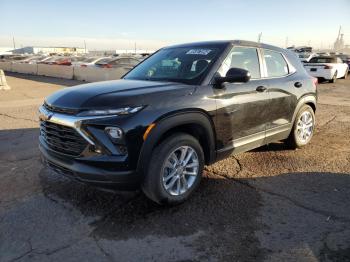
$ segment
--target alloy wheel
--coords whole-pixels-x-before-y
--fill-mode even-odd
[[[312,114],[308,111],[306,111],[301,114],[297,123],[297,133],[299,140],[303,143],[305,143],[309,141],[313,133],[314,127],[314,120]]]
[[[176,149],[169,154],[164,163],[162,173],[163,174],[162,179],[164,189],[171,195],[176,196],[182,195],[188,191],[193,185],[198,175],[199,165],[198,156],[196,152],[192,147],[188,146],[181,146]]]

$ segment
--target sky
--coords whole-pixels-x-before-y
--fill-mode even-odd
[[[146,1],[136,0],[95,0],[0,0],[0,46],[6,47],[13,46],[13,36],[17,47],[24,46],[73,46],[84,47],[84,40],[88,50],[133,49],[136,42],[137,49],[153,50],[171,44],[207,40],[230,39],[239,39],[257,41],[259,32],[262,32],[261,42],[267,43],[284,47],[288,45],[311,45],[317,48],[327,48],[334,43],[341,24],[346,44],[350,44],[350,0],[215,0],[150,0]]]

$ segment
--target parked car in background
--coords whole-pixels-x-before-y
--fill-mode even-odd
[[[52,64],[60,57],[55,56],[51,56],[49,57],[44,59],[37,62],[39,64]]]
[[[31,57],[28,55],[9,55],[11,56],[6,56],[5,59],[5,61],[12,62],[20,62],[25,60]]]
[[[102,62],[110,60],[112,58],[106,57],[88,57],[83,60],[82,61],[73,63],[73,66],[89,67],[93,67],[100,62]]]
[[[45,59],[37,63],[39,63],[39,64],[56,65],[61,65],[70,66],[71,64],[71,59],[69,57],[59,56],[54,56],[48,59]]]
[[[22,63],[32,64],[36,64],[40,61],[42,61],[47,58],[50,58],[46,56],[32,56],[28,58],[20,61]]]
[[[96,62],[96,66],[103,68],[118,68],[122,67],[122,68],[130,70],[131,69],[135,66],[140,63],[140,60],[136,58],[129,56],[127,57],[119,57],[108,59],[104,60],[106,61],[101,61],[97,63]]]
[[[344,63],[348,64],[348,65],[350,69],[350,55],[344,54],[339,54],[335,56],[339,57]]]
[[[330,56],[330,53],[328,52],[318,52],[317,55],[320,56]]]
[[[349,68],[348,64],[344,63],[339,57],[333,56],[318,56],[320,57],[315,57],[310,60],[309,62],[304,65],[306,70],[308,71],[311,76],[322,79],[327,80],[328,80],[333,83],[336,82],[336,79],[341,78],[345,79],[347,76],[349,69]]]
[[[311,53],[312,51],[312,47],[305,46],[301,46],[297,47],[293,46],[291,47],[287,47],[287,49],[293,51],[297,53]]]
[[[45,62],[53,58],[51,56],[47,56],[49,57],[46,57],[42,59],[37,61],[36,63],[39,64],[45,64]]]
[[[81,63],[87,59],[89,57],[81,56],[72,56],[68,58],[70,61],[72,66],[80,65],[80,63]]]
[[[238,40],[191,43],[163,48],[130,71],[121,80],[98,82],[62,89],[48,97],[40,108],[40,128],[39,147],[44,161],[50,168],[58,173],[88,184],[107,188],[132,189],[142,189],[146,196],[160,204],[178,204],[189,198],[199,185],[204,167],[228,157],[233,153],[244,152],[275,141],[284,140],[291,148],[305,147],[311,140],[315,126],[316,94],[316,80],[307,74],[298,58],[290,51],[269,45]]]
[[[317,56],[317,54],[313,53],[299,53],[298,56],[301,62],[309,62],[312,58]]]

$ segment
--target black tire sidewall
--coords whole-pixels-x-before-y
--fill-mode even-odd
[[[145,177],[144,181],[142,185],[143,192],[150,198],[154,201],[160,204],[165,205],[163,204],[173,205],[181,203],[185,201],[199,185],[204,167],[204,154],[202,148],[199,143],[194,137],[184,133],[176,133],[163,141],[153,150],[147,173]],[[180,146],[190,146],[196,151],[198,158],[199,163],[199,167],[198,174],[194,183],[190,189],[185,193],[179,196],[170,195],[165,189],[163,185],[162,179],[163,173],[162,175],[163,166],[165,161],[168,157],[170,153]]]
[[[315,126],[315,115],[313,110],[310,106],[306,105],[303,105],[297,114],[294,122],[293,129],[293,137],[295,145],[299,148],[304,146],[308,144],[311,140],[314,134]],[[297,133],[297,124],[300,118],[300,116],[306,111],[307,111],[311,113],[313,120],[313,129],[312,133],[310,137],[306,142],[302,142],[299,138],[299,137]]]

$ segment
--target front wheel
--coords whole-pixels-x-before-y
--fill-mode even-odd
[[[177,133],[162,141],[153,151],[147,172],[142,185],[142,189],[146,196],[159,204],[175,205],[185,201],[198,186],[201,179],[202,172],[204,167],[204,154],[202,148],[197,139],[190,135],[183,133]]]
[[[306,105],[302,106],[297,115],[295,119],[291,133],[289,136],[287,140],[287,144],[292,148],[300,148],[304,146],[309,143],[312,137],[314,132],[315,122],[315,115],[313,110],[309,105]]]

